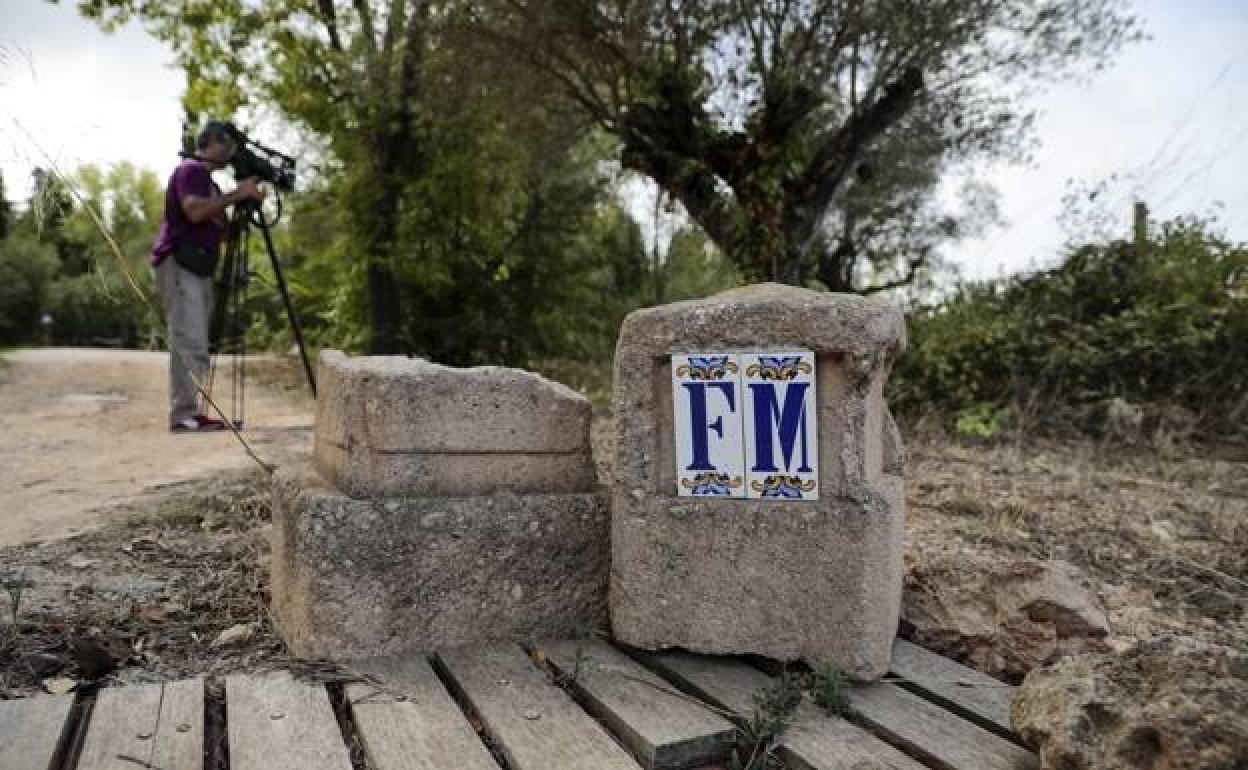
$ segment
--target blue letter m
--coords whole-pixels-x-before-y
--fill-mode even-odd
[[[776,391],[779,383],[749,383],[753,400],[755,458],[753,472],[775,472],[779,470],[774,463],[773,425],[777,425],[785,470],[791,472],[794,446],[800,434],[801,450],[801,464],[796,472],[809,473],[811,469],[808,464],[807,435],[804,418],[805,396],[809,383],[787,383],[782,405],[778,401]]]

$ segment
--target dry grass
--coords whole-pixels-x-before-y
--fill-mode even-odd
[[[285,652],[268,619],[267,533],[268,527],[267,490],[259,473],[244,473],[175,487],[138,505],[117,511],[103,530],[62,541],[0,549],[0,574],[25,574],[31,585],[21,605],[17,628],[9,626],[5,645],[0,645],[0,697],[36,692],[42,679],[63,676],[79,680],[94,679],[75,650],[75,644],[87,639],[103,648],[118,664],[107,678],[131,683],[270,668],[286,664]],[[258,632],[247,645],[215,651],[211,644],[222,630],[241,623],[258,623]],[[0,597],[6,613],[10,608],[7,598]]]
[[[930,549],[969,547],[999,553],[1003,558],[1019,556],[1070,561],[1085,570],[1100,587],[1117,638],[1124,643],[1168,630],[1216,637],[1224,643],[1248,644],[1248,462],[1245,458],[1193,450],[1178,456],[1153,451],[1131,450],[1089,442],[986,447],[964,446],[936,439],[911,443],[908,488],[908,560],[914,562]]]

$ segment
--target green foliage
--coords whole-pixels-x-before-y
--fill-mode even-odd
[[[686,227],[674,233],[665,261],[657,272],[664,288],[658,299],[661,303],[705,297],[741,285],[743,281],[735,264],[720,251],[701,230],[694,227]]]
[[[403,215],[395,246],[395,279],[403,300],[400,333],[404,349],[449,364],[497,363],[519,365],[565,360],[597,361],[610,354],[619,321],[635,306],[645,258],[636,224],[620,209],[606,201],[593,152],[569,153],[541,170],[532,167],[543,161],[506,142],[503,126],[486,126],[446,138],[447,146],[429,156],[430,171],[403,187]],[[314,344],[360,350],[367,346],[367,266],[355,258],[354,228],[342,213],[353,175],[344,171],[319,189],[292,199],[288,244],[294,258],[287,275]],[[273,314],[271,329],[280,334],[286,320]]]
[[[146,263],[164,201],[161,186],[155,175],[124,163],[105,169],[85,165],[63,180],[44,170],[35,171],[33,195],[27,207],[14,220],[7,237],[0,239],[0,344],[120,344],[149,347],[155,344],[159,320],[134,293],[125,274],[127,270],[145,293],[153,294],[152,277]],[[106,234],[87,210],[88,205],[101,218]],[[46,313],[53,321],[46,329],[39,320]],[[112,247],[120,249],[124,270]]]
[[[3,177],[4,176],[0,175],[0,242],[7,236],[13,217],[12,205],[7,198]]]
[[[45,227],[45,233],[59,243],[62,252],[76,255],[72,263],[63,260],[61,277],[51,286],[48,308],[54,319],[52,341],[58,344],[120,344],[130,347],[153,346],[161,322],[150,305],[135,294],[129,283],[132,278],[146,295],[158,304],[148,258],[163,208],[163,185],[155,174],[123,162],[105,170],[88,164],[72,173],[68,180],[78,194],[64,209],[54,231]],[[87,206],[101,219],[100,223],[87,211]]]
[[[462,31],[467,5],[447,2],[335,2],[203,3],[198,0],[137,4],[122,0],[79,0],[78,10],[108,28],[137,14],[154,35],[170,44],[190,83],[185,99],[189,113],[228,116],[241,108],[261,105],[310,140],[294,154],[317,157],[309,188],[291,200],[288,239],[292,289],[313,341],[360,351],[419,353],[450,364],[521,363],[600,346],[602,310],[593,289],[612,283],[612,244],[600,239],[602,227],[616,227],[600,169],[605,147],[583,122],[560,112],[549,83],[530,77],[509,57],[486,57]],[[252,336],[279,339],[282,324],[264,308],[269,321]]]
[[[1209,431],[1231,434],[1239,430],[1248,411],[1248,345],[1248,246],[1230,243],[1207,222],[1195,219],[1167,221],[1141,251],[1121,242],[1085,245],[1070,252],[1059,267],[1033,275],[986,283],[960,285],[941,304],[917,309],[911,314],[910,347],[899,362],[891,396],[901,412],[912,416],[929,410],[955,417],[958,432],[987,438],[999,435],[1007,425],[1027,418],[1037,427],[1061,428],[1073,419],[1083,427],[1093,427],[1113,398],[1136,404],[1177,405],[1193,412]]]
[[[1012,412],[1011,405],[999,406],[990,403],[976,403],[959,410],[955,417],[954,428],[959,436],[970,438],[989,439],[1000,437],[1008,425]]]
[[[158,339],[156,332],[160,322],[134,294],[127,281],[114,271],[62,277],[49,286],[46,311],[52,317],[51,342],[61,345],[140,348],[154,346]]]
[[[27,576],[23,570],[19,573],[6,572],[0,579],[0,588],[7,594],[9,601],[9,614],[12,628],[15,632],[19,625],[23,600],[29,590],[34,587],[34,583]]]
[[[57,261],[54,249],[28,233],[19,233],[0,241],[0,346],[23,344],[35,338],[41,312],[45,306],[50,284],[57,269]]]
[[[821,661],[808,676],[807,688],[811,693],[813,702],[831,715],[844,717],[849,715],[852,710],[848,692],[850,684],[848,677],[842,668],[834,661]]]
[[[740,770],[767,770],[780,766],[773,753],[782,736],[792,724],[794,714],[802,699],[801,677],[786,670],[775,683],[754,693],[753,697],[754,707],[750,715],[740,726],[740,734],[744,745],[746,761],[736,763]]]

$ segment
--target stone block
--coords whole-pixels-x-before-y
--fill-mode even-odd
[[[454,498],[355,499],[340,493],[307,466],[280,470],[274,477],[272,555],[272,611],[280,634],[296,656],[338,659],[425,652],[481,642],[581,635],[606,625],[609,522],[603,499],[593,494],[504,495]]]
[[[899,615],[903,572],[904,502],[901,443],[883,397],[884,382],[905,338],[903,314],[896,307],[865,298],[766,284],[729,291],[707,299],[636,311],[622,326],[615,362],[616,467],[612,496],[611,620],[616,639],[647,649],[678,647],[711,654],[758,654],[778,659],[835,660],[857,678],[873,678],[886,673]],[[770,350],[814,352],[817,414],[818,500],[678,498],[674,440],[672,354]]]
[[[589,440],[591,408],[586,398],[567,387],[526,371],[498,367],[452,368],[419,359],[389,356],[349,357],[337,351],[325,351],[320,355],[314,460],[319,473],[353,497],[420,497],[485,495],[497,493],[592,493],[596,481]]]

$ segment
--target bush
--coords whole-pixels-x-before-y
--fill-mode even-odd
[[[1163,224],[1158,235],[1139,251],[1121,242],[1077,248],[1054,270],[1002,281],[961,285],[941,304],[914,310],[910,324],[910,348],[899,361],[891,396],[900,414],[912,418],[934,409],[949,426],[964,434],[990,438],[1028,418],[1038,428],[1101,430],[1111,402],[1190,410],[1202,431],[1229,435],[1238,431],[1248,410],[1244,373],[1248,362],[1248,247],[1228,242],[1201,220],[1183,219]]]
[[[0,345],[8,346],[27,343],[36,337],[41,312],[50,282],[57,271],[57,260],[53,249],[34,238],[15,234],[0,242]]]
[[[59,278],[49,286],[46,308],[53,319],[52,342],[61,345],[148,347],[158,323],[154,311],[134,294],[123,276],[111,272],[85,274]]]

